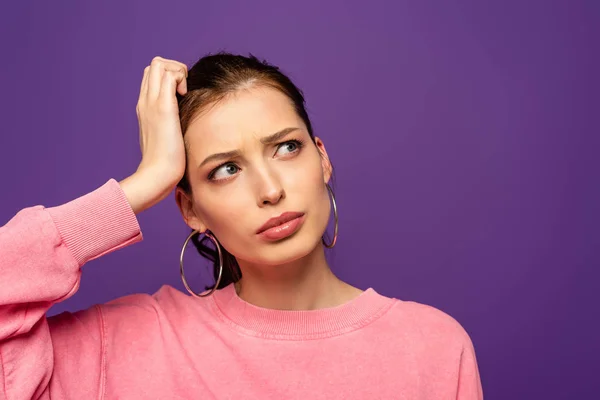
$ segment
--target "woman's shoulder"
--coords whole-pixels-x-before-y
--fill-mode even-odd
[[[386,316],[387,323],[392,331],[401,332],[408,335],[415,336],[425,339],[438,341],[446,343],[455,343],[458,345],[463,345],[470,342],[470,338],[467,332],[463,326],[455,317],[444,311],[431,305],[410,300],[395,299],[395,304],[390,309]]]
[[[101,305],[101,307],[104,313],[114,313],[119,314],[120,310],[142,314],[156,315],[163,313],[171,313],[175,311],[185,311],[188,307],[201,308],[208,307],[209,297],[197,298],[189,295],[168,284],[164,284],[157,290],[152,293],[136,293],[122,296]]]
[[[189,325],[192,320],[195,324],[208,321],[212,303],[209,297],[201,298],[193,297],[169,285],[162,285],[158,290],[152,293],[136,293],[123,296],[99,305],[101,316],[108,326],[115,330],[121,328],[129,330],[134,325],[136,330],[140,329],[148,332],[158,327],[177,326],[183,327]]]

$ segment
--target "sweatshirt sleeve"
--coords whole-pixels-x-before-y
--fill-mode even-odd
[[[479,371],[474,348],[471,340],[468,335],[464,332],[465,339],[460,359],[458,388],[457,391],[457,400],[483,400],[483,394]]]
[[[5,225],[0,228],[0,399],[94,398],[101,392],[103,359],[102,317],[97,306],[75,313],[63,313],[48,320],[45,315],[51,306],[72,296],[78,289],[80,281],[80,268],[87,262],[123,247],[142,240],[139,224],[118,182],[113,179],[94,191],[58,207],[35,206],[21,210]]]

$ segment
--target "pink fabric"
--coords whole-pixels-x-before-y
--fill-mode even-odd
[[[422,304],[385,297],[370,288],[348,303],[334,308],[306,311],[284,311],[259,308],[240,299],[231,285],[206,298],[197,299],[165,285],[153,295],[143,294],[130,295],[86,310],[46,318],[45,314],[52,305],[73,295],[79,287],[80,269],[86,262],[143,239],[138,223],[117,181],[111,180],[97,190],[59,207],[47,208],[40,206],[24,209],[0,229],[0,399],[188,399],[192,398],[219,399],[482,399],[482,392],[474,349],[469,336],[457,321],[437,309]]]

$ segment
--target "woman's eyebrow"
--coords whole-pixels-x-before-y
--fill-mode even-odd
[[[238,157],[242,153],[238,150],[229,151],[220,153],[216,153],[206,157],[198,167],[198,169],[211,162]],[[266,145],[276,143],[289,134],[300,129],[296,127],[289,127],[279,131],[275,133],[260,139],[261,143],[266,144]]]
[[[284,129],[266,137],[260,139],[261,143],[266,144],[272,144],[277,142],[289,134],[299,129],[300,128],[294,127],[289,127]]]

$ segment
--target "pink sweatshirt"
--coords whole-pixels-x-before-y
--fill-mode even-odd
[[[0,230],[0,399],[264,399],[482,399],[482,392],[474,349],[468,334],[452,317],[430,306],[386,297],[369,288],[356,298],[338,307],[306,311],[285,311],[260,308],[241,300],[231,285],[200,300],[164,285],[157,293],[130,295],[81,311],[46,318],[45,314],[52,305],[70,297],[78,290],[81,268],[86,262],[143,239],[138,223],[118,183],[111,180],[97,190],[61,206],[50,208],[39,206],[23,209]]]

